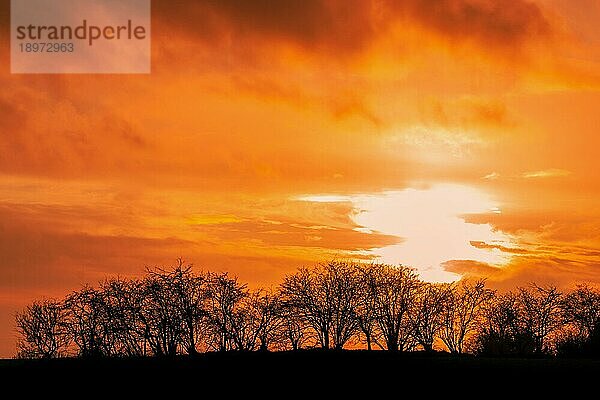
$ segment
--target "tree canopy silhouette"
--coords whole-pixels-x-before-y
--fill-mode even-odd
[[[301,268],[285,277],[278,287],[250,289],[236,277],[225,273],[195,271],[192,265],[179,260],[172,268],[147,268],[145,275],[139,279],[110,278],[94,287],[87,285],[59,300],[37,300],[16,315],[18,358],[89,357],[121,357],[193,355],[209,351],[256,351],[297,350],[305,348],[341,349],[348,348],[380,349],[395,352],[422,350],[428,352],[440,350],[456,354],[467,352],[484,355],[597,354],[600,340],[600,291],[586,285],[567,293],[562,293],[556,287],[532,285],[501,294],[485,286],[485,280],[464,280],[450,284],[435,284],[420,280],[415,270],[407,267],[333,260],[308,268]]]

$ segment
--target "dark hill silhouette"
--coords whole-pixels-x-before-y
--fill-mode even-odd
[[[567,390],[574,395],[578,390],[591,389],[595,384],[594,378],[600,371],[600,361],[587,359],[583,360],[547,358],[522,359],[518,358],[504,359],[417,352],[407,353],[372,351],[301,350],[281,352],[219,352],[169,358],[106,358],[31,360],[0,360],[0,374],[7,385],[22,381],[30,382],[21,386],[31,393],[40,390],[45,394],[69,392],[71,386],[84,384],[87,392],[114,397],[167,394],[171,399],[175,394],[200,396],[204,393],[223,393],[224,398],[235,394],[282,398],[290,396],[354,396],[363,394],[369,398],[386,395],[395,398],[403,398],[416,391],[422,396],[458,394],[462,398],[485,398],[488,394],[512,396]]]

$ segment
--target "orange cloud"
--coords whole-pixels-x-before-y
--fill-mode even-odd
[[[474,247],[481,249],[487,249],[491,250],[495,249],[499,250],[503,252],[514,254],[524,254],[528,251],[520,248],[513,248],[496,244],[489,244],[482,241],[471,241],[470,244]]]
[[[410,19],[414,18],[427,28],[437,31],[440,35],[453,37],[464,40],[472,40],[485,47],[494,46],[518,47],[527,41],[550,37],[553,28],[536,3],[520,0],[509,2],[501,2],[490,0],[443,0],[432,3],[424,0],[413,0],[413,1],[393,3],[396,8],[407,14]]]
[[[489,278],[500,273],[501,269],[490,265],[486,263],[472,260],[449,260],[442,264],[443,268],[448,272],[456,273],[462,276],[469,277],[477,276],[478,277]]]
[[[535,171],[527,172],[523,173],[523,178],[545,178],[560,177],[564,177],[572,174],[568,171],[560,169],[548,169],[546,170]]]
[[[527,41],[551,36],[552,28],[540,8],[534,3],[521,0],[505,3],[488,0],[446,0],[433,3],[424,0],[396,1],[364,1],[316,0],[302,1],[292,0],[275,4],[262,0],[249,2],[234,0],[225,0],[217,2],[203,1],[191,4],[157,1],[154,7],[154,16],[161,22],[180,22],[176,25],[186,33],[204,40],[223,40],[244,41],[249,38],[266,37],[270,40],[280,40],[294,43],[312,51],[334,51],[336,55],[363,50],[366,44],[373,42],[378,35],[384,33],[391,23],[398,21],[409,24],[418,24],[427,29],[451,40],[473,41],[489,49],[490,44],[517,48]]]

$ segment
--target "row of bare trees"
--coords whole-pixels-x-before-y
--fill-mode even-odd
[[[167,356],[212,351],[293,350],[316,347],[327,349],[358,348],[404,351],[441,349],[456,354],[468,352],[490,355],[552,354],[563,349],[582,350],[600,334],[600,292],[590,287],[579,287],[570,293],[560,293],[556,287],[532,286],[501,294],[487,288],[484,281],[462,281],[450,284],[434,284],[421,281],[414,270],[407,267],[334,261],[299,270],[285,278],[278,288],[252,290],[227,273],[195,272],[180,260],[172,269],[149,269],[143,279],[109,279],[94,287],[87,286],[70,294],[63,301],[47,300],[34,302],[16,316],[19,358],[50,358],[71,355],[99,357]]]

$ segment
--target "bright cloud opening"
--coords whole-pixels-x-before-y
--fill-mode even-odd
[[[511,242],[510,236],[493,229],[491,225],[467,223],[462,216],[468,214],[500,213],[501,209],[491,198],[481,191],[474,188],[458,185],[443,184],[420,190],[411,188],[399,191],[391,191],[378,194],[343,196],[307,196],[300,199],[307,201],[327,202],[336,201],[348,201],[353,202],[356,212],[351,218],[360,226],[359,230],[366,233],[375,231],[404,238],[402,243],[372,250],[381,262],[408,265],[417,268],[424,279],[432,281],[455,281],[459,276],[444,270],[441,264],[450,260],[473,260],[499,266],[507,264],[510,256],[497,249],[486,249],[473,247],[469,242],[476,241],[498,244]]]

